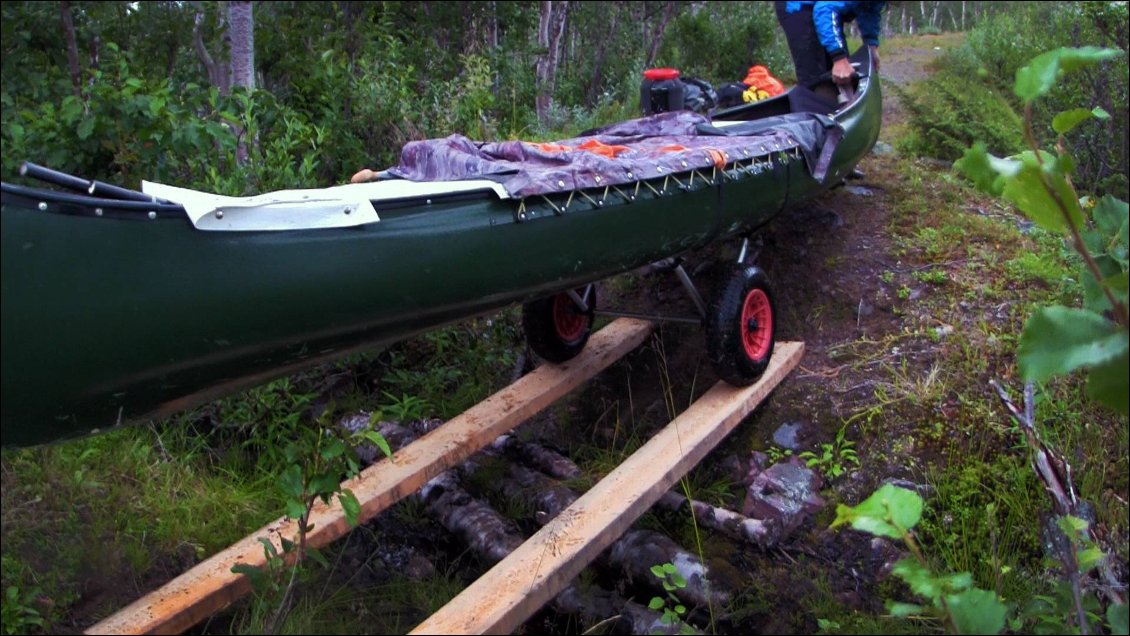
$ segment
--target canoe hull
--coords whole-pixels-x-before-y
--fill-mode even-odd
[[[817,183],[799,158],[783,154],[729,177],[717,172],[643,190],[633,200],[624,196],[572,203],[569,207],[523,206],[488,193],[375,206],[382,220],[357,227],[277,232],[201,232],[178,216],[115,218],[82,214],[78,203],[60,203],[5,184],[2,205],[2,402],[2,445],[25,446],[82,436],[140,420],[166,416],[312,365],[390,343],[449,323],[594,282],[768,223],[786,204],[822,191],[853,167],[872,146],[879,129],[878,86],[844,114],[845,136],[837,148],[830,178]]]

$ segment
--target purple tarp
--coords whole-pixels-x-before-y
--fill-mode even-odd
[[[801,147],[802,143],[785,129],[771,127],[748,135],[710,134],[704,133],[713,127],[708,117],[689,111],[663,113],[619,123],[599,130],[597,134],[559,141],[552,144],[537,144],[523,141],[477,142],[460,135],[439,139],[410,142],[403,148],[399,165],[387,171],[394,176],[415,181],[442,181],[486,178],[501,183],[514,198],[624,184],[697,169],[712,169],[720,161],[728,163]],[[621,147],[613,157],[577,148],[595,142],[606,146]],[[553,146],[570,148],[551,152]]]

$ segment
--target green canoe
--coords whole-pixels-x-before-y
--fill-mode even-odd
[[[745,235],[770,221],[784,206],[835,186],[873,146],[880,128],[881,99],[878,82],[868,77],[865,59],[854,100],[821,120],[831,136],[819,145],[767,142],[797,107],[798,92],[716,113],[711,123],[716,134],[733,130],[762,149],[755,157],[725,151],[710,164],[652,173],[628,166],[604,184],[516,196],[486,177],[423,183],[402,179],[238,200],[155,186],[162,200],[70,177],[55,180],[83,193],[2,184],[2,349],[2,443],[5,447],[33,445],[71,438],[174,413],[310,366],[513,304],[524,304],[526,333],[534,349],[552,362],[566,359],[583,348],[591,323],[593,306],[566,292],[727,237]],[[768,362],[774,336],[771,296],[761,271],[742,265],[730,296],[704,324],[716,332],[713,358],[721,376],[735,383],[752,381]]]

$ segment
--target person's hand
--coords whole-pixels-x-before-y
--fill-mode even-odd
[[[834,62],[832,69],[832,77],[834,82],[839,85],[850,84],[855,72],[853,67],[849,59],[845,57]]]
[[[364,183],[378,180],[378,174],[372,170],[367,168],[359,171],[352,176],[350,182],[354,184],[360,183]]]
[[[880,70],[880,60],[878,46],[872,45],[871,44],[870,49],[873,71],[877,74]]]

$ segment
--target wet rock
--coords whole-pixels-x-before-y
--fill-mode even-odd
[[[795,451],[800,449],[800,444],[798,440],[798,435],[802,430],[803,424],[799,422],[790,422],[782,425],[774,432],[772,438],[773,444],[781,448]]]
[[[817,472],[808,469],[800,459],[793,457],[787,461],[777,463],[758,473],[751,482],[741,512],[748,517],[765,521],[775,532],[778,542],[793,532],[806,520],[825,506],[825,500],[818,494],[823,481]]]

